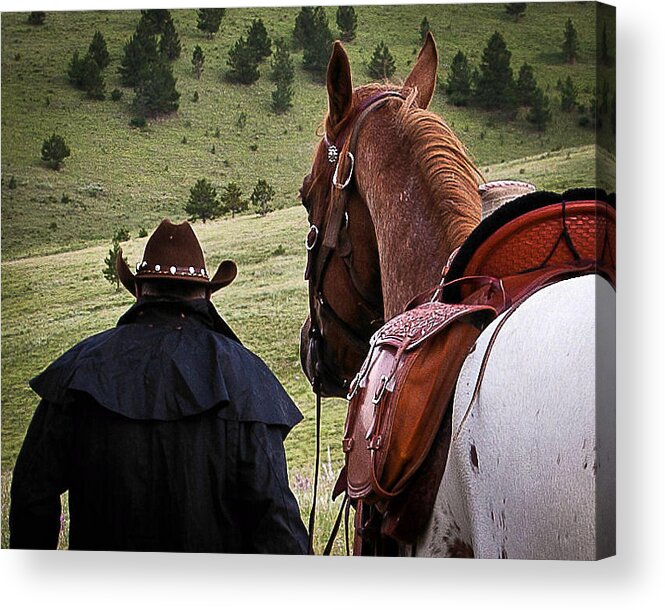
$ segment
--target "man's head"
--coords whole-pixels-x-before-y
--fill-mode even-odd
[[[211,293],[230,284],[236,278],[237,268],[233,261],[226,260],[221,263],[213,277],[209,278],[201,246],[189,223],[174,224],[168,219],[164,219],[147,242],[142,259],[136,266],[136,276],[131,272],[120,251],[116,259],[116,267],[120,281],[136,297],[148,295],[166,295],[184,299],[209,298]]]

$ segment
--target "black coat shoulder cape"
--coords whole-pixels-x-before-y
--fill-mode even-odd
[[[262,360],[243,346],[209,301],[204,300],[186,303],[161,299],[143,299],[121,317],[117,327],[88,338],[70,349],[30,382],[32,389],[42,398],[52,403],[65,404],[76,401],[79,393],[87,394],[104,408],[131,419],[167,421],[176,420],[218,408],[218,417],[229,420],[255,422],[283,427],[284,435],[303,417],[279,382]]]

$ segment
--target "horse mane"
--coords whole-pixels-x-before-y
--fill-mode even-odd
[[[420,108],[415,104],[418,89],[414,89],[409,92],[396,117],[402,135],[410,147],[412,156],[420,170],[422,178],[429,189],[432,200],[442,206],[450,223],[448,229],[449,243],[459,245],[470,232],[481,221],[481,200],[478,188],[479,183],[483,181],[482,175],[473,162],[466,148],[446,122],[438,115],[428,110]]]

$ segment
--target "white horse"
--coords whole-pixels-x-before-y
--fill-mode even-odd
[[[476,399],[471,400],[487,344],[504,313],[482,333],[462,369],[455,392],[451,446],[447,465],[430,521],[413,549],[418,556],[469,556],[485,558],[593,560],[615,554],[615,292],[608,282],[593,274],[556,283],[536,293],[517,308],[497,334]]]

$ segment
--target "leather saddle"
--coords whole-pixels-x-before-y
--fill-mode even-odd
[[[559,194],[536,191],[503,205],[477,227],[449,262],[440,285],[414,299],[407,310],[388,322],[371,337],[369,354],[352,384],[343,442],[345,465],[335,492],[345,491],[356,508],[356,534],[354,554],[375,554],[383,536],[404,543],[413,543],[428,519],[444,472],[450,438],[451,405],[460,369],[479,334],[497,315],[515,308],[532,293],[556,281],[597,272],[615,286],[615,199],[593,188]]]

